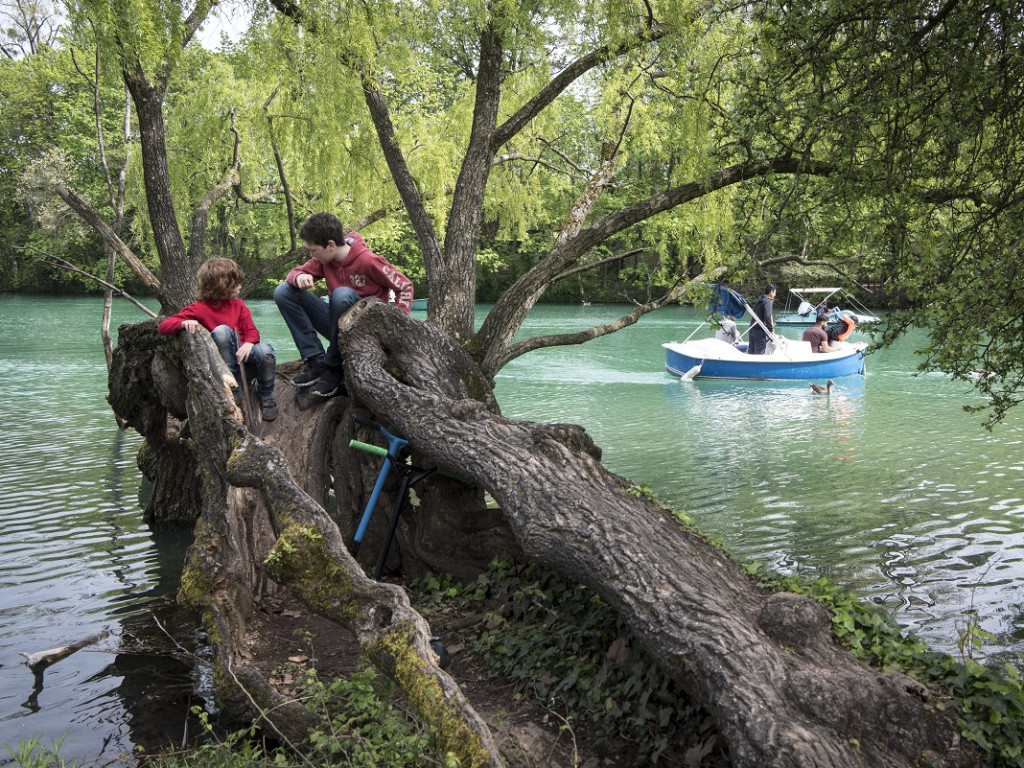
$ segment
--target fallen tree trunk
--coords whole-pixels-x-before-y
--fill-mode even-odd
[[[734,764],[741,766],[860,766],[969,765],[978,760],[973,748],[963,749],[954,714],[936,711],[927,689],[907,676],[880,674],[858,661],[835,642],[827,610],[810,599],[787,593],[768,595],[757,589],[734,561],[657,506],[630,492],[630,482],[607,471],[599,462],[599,452],[583,429],[573,425],[545,425],[502,418],[469,392],[463,398],[440,396],[432,385],[436,368],[465,369],[472,365],[463,352],[442,338],[430,345],[412,322],[380,305],[364,304],[342,320],[347,377],[350,391],[415,448],[421,460],[452,471],[488,490],[500,505],[527,557],[590,587],[622,614],[659,665],[710,710],[726,737]]]
[[[881,674],[852,658],[833,638],[828,611],[811,600],[791,594],[764,594],[725,554],[651,502],[631,493],[629,482],[602,467],[599,451],[581,427],[513,421],[499,416],[488,382],[462,348],[434,329],[378,302],[360,304],[341,321],[348,390],[393,432],[409,440],[419,464],[440,467],[489,492],[498,501],[518,544],[532,560],[584,583],[619,611],[659,665],[710,710],[726,738],[736,766],[954,766],[978,764],[976,751],[961,742],[954,715],[936,710],[926,688],[906,676]],[[397,587],[369,580],[344,546],[376,470],[345,447],[353,431],[349,398],[310,404],[287,385],[279,387],[282,418],[267,426],[251,415],[245,428],[224,389],[222,363],[203,337],[159,345],[155,352],[132,346],[132,334],[121,331],[125,354],[149,363],[115,366],[115,371],[181,369],[188,383],[183,404],[167,388],[168,375],[111,377],[112,401],[115,388],[153,386],[161,405],[187,423],[185,433],[202,475],[203,512],[183,582],[183,596],[204,607],[224,671],[265,712],[280,703],[268,685],[240,663],[232,650],[244,634],[247,613],[259,595],[285,585],[316,611],[353,630],[370,658],[402,684],[412,702],[464,765],[502,764],[487,727],[436,662],[429,646],[429,629]],[[400,541],[403,556],[422,565],[426,540],[443,549],[440,539],[408,530]],[[170,439],[153,428],[152,408],[135,409],[149,415],[147,441]],[[446,481],[439,479],[424,491],[424,499],[443,495]],[[325,510],[330,489],[338,502],[332,518]],[[448,559],[458,559],[458,545],[449,544]],[[267,718],[287,730],[287,718]],[[432,523],[419,518],[412,528]]]

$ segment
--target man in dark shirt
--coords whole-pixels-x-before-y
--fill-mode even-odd
[[[813,352],[818,353],[823,353],[839,351],[839,347],[830,346],[828,336],[825,327],[828,322],[828,315],[819,315],[815,324],[804,331],[802,335],[802,340],[806,342],[810,342]]]
[[[773,309],[773,303],[776,293],[776,287],[770,283],[765,288],[764,293],[755,303],[752,309],[755,316],[748,330],[748,354],[765,354],[767,345],[768,335],[774,332]]]

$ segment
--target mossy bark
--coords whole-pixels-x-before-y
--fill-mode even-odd
[[[282,378],[277,397],[281,414],[275,423],[263,423],[247,402],[239,409],[231,400],[230,376],[205,333],[162,340],[147,329],[121,334],[122,367],[111,379],[112,403],[125,403],[130,423],[146,435],[148,443],[173,443],[189,458],[192,469],[187,490],[200,500],[194,539],[184,566],[179,600],[199,610],[215,653],[214,680],[221,710],[236,717],[259,715],[266,726],[291,743],[301,742],[311,721],[302,706],[279,695],[262,674],[236,654],[254,606],[264,597],[287,587],[315,611],[354,632],[369,658],[403,685],[424,723],[439,735],[439,745],[467,767],[502,764],[489,729],[464,698],[456,683],[439,668],[430,644],[430,629],[399,587],[370,580],[345,546],[345,538],[376,474],[357,452],[347,450],[352,403],[348,400],[298,400]],[[156,509],[156,520],[181,518],[171,493],[164,499],[172,509]],[[386,515],[381,514],[366,547],[372,556]],[[331,494],[337,499],[333,517],[325,510]],[[300,469],[302,482],[295,482],[294,468]]]

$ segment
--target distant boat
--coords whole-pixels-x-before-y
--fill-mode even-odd
[[[418,299],[413,299],[411,309],[414,311],[427,311],[428,298],[420,298]]]
[[[872,314],[840,287],[813,287],[811,288],[791,288],[786,307],[775,319],[775,325],[799,326],[808,327],[814,324],[817,318],[816,307],[824,302],[827,306],[828,301],[836,294],[842,294],[845,301],[851,304],[854,308],[836,306],[829,309],[829,323],[835,322],[844,316],[854,316],[856,324],[868,324],[880,322],[880,318]]]
[[[754,355],[746,353],[747,344],[736,345],[714,338],[707,338],[693,341],[664,343],[666,369],[675,376],[684,377],[698,367],[695,378],[737,379],[746,380],[797,380],[834,379],[847,376],[864,374],[866,344],[844,342],[842,351],[831,353],[813,353],[810,343],[776,336],[780,342],[772,353]]]
[[[839,342],[841,351],[829,353],[813,353],[809,342],[786,338],[765,328],[769,341],[769,351],[764,354],[747,354],[747,342],[734,344],[716,337],[691,340],[696,331],[685,342],[664,342],[666,370],[685,380],[709,378],[751,380],[795,380],[834,379],[846,376],[864,374],[867,343]],[[714,297],[707,311],[724,316],[740,317],[745,313],[750,315],[758,325],[764,326],[742,296],[721,285],[714,285]]]

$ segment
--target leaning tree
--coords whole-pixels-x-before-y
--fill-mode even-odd
[[[400,201],[423,255],[431,300],[427,324],[377,302],[362,303],[344,318],[340,332],[349,396],[312,404],[281,379],[281,419],[263,425],[252,408],[234,406],[225,368],[205,337],[161,340],[152,321],[122,328],[109,382],[114,411],[146,438],[139,463],[157,482],[149,513],[156,519],[195,519],[196,535],[183,576],[182,599],[202,608],[217,651],[219,688],[226,704],[248,712],[254,702],[269,726],[292,738],[304,723],[239,652],[254,606],[267,593],[287,588],[311,609],[355,632],[365,655],[400,682],[412,704],[462,765],[500,765],[501,758],[489,729],[431,653],[428,628],[399,587],[370,579],[346,546],[373,477],[348,440],[374,437],[354,414],[368,414],[409,442],[417,463],[444,469],[424,486],[421,505],[401,522],[392,567],[410,575],[432,567],[470,576],[496,552],[517,551],[590,587],[621,614],[659,665],[712,711],[737,766],[970,765],[979,758],[962,743],[954,714],[936,707],[933,694],[908,676],[868,668],[838,646],[825,609],[795,594],[764,594],[724,554],[601,465],[601,452],[580,426],[507,420],[493,397],[494,377],[511,359],[541,347],[582,342],[625,327],[731,264],[721,254],[744,237],[763,248],[790,230],[793,218],[812,223],[799,236],[853,249],[870,241],[875,268],[894,274],[947,264],[919,247],[930,236],[956,246],[1018,204],[1019,185],[975,190],[981,150],[995,147],[1012,157],[1020,138],[1000,124],[981,132],[951,104],[941,63],[947,36],[973,40],[959,66],[973,68],[975,93],[988,92],[1018,66],[1019,22],[974,4],[829,4],[829,14],[762,3],[524,4],[469,4],[438,9],[419,4],[329,5],[272,0],[274,11],[258,30],[260,51],[274,42],[284,65],[298,70],[288,97],[329,119],[332,100],[360,96],[392,183],[373,202]],[[196,204],[188,246],[180,233],[164,140],[165,94],[178,55],[211,8],[202,2],[180,20],[112,3],[94,14],[118,59],[137,113],[146,199],[163,276],[155,287],[166,312],[188,302],[211,207],[246,173],[237,132],[222,182]],[[665,249],[664,293],[614,322],[573,335],[517,339],[525,315],[550,286],[623,232],[700,252],[684,266]],[[538,196],[562,216],[531,267],[509,287],[477,329],[474,315],[476,262],[486,224],[516,228],[514,209]],[[58,185],[57,193],[128,259],[130,251],[74,191]],[[943,121],[960,143],[933,147],[930,120]],[[352,143],[365,147],[366,126],[346,114],[332,115],[352,130]],[[924,306],[942,281],[935,277],[909,300]],[[901,107],[924,97],[932,107],[907,117]],[[365,550],[371,553],[385,532],[372,529]],[[956,173],[942,172],[941,157],[952,158]],[[866,226],[862,215],[874,215],[887,226]]]

